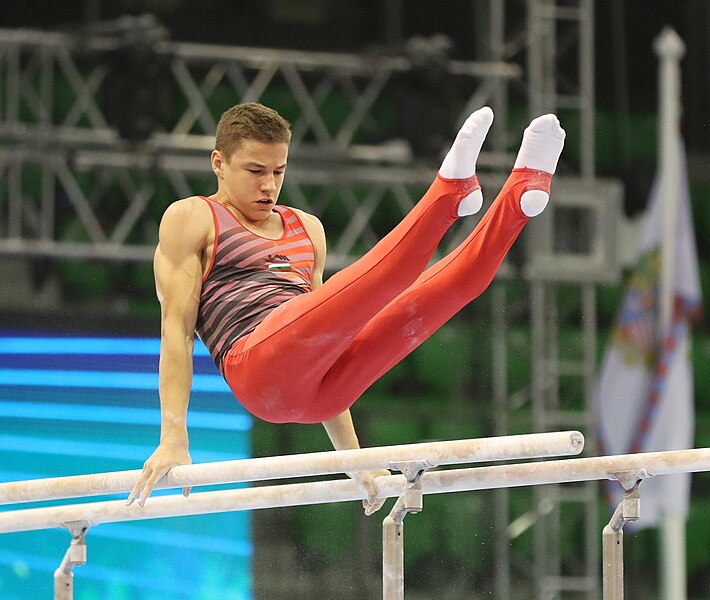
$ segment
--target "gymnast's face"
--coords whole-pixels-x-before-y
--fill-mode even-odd
[[[240,216],[253,223],[259,223],[269,218],[280,194],[286,168],[288,153],[288,143],[265,143],[253,140],[246,140],[240,144],[230,156],[226,157],[218,150],[212,152],[212,167],[218,179],[218,194],[221,200],[227,203],[238,212]]]

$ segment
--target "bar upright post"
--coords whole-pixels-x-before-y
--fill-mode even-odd
[[[623,528],[626,521],[638,520],[640,516],[640,505],[639,486],[642,480],[650,475],[644,469],[612,473],[609,478],[618,480],[624,488],[624,495],[622,500],[616,508],[609,522],[603,530],[603,600],[623,600],[624,596],[623,556]]]
[[[383,521],[383,600],[404,600],[404,555],[403,520],[407,513],[419,513],[423,507],[423,496],[420,478],[423,472],[434,465],[425,460],[412,461],[391,462],[388,468],[401,471],[407,479],[407,485],[404,492],[397,500],[390,513]]]
[[[87,560],[87,548],[85,538],[86,533],[89,527],[88,523],[84,521],[79,521],[64,524],[72,535],[72,540],[68,549],[60,565],[56,570],[54,574],[54,600],[73,600],[73,570],[75,566],[80,566],[85,564]]]

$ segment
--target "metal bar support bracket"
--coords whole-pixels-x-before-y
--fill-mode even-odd
[[[404,493],[398,498],[390,513],[383,521],[383,600],[404,600],[404,561],[403,520],[407,513],[419,513],[423,508],[423,496],[421,484],[421,476],[427,469],[437,466],[424,459],[389,463],[389,469],[399,471],[405,475],[407,483]]]
[[[618,481],[624,489],[624,494],[623,498],[616,508],[609,522],[603,529],[603,600],[623,600],[624,596],[623,563],[623,527],[627,521],[634,521],[640,519],[640,503],[639,486],[644,479],[652,476],[643,468],[609,473],[609,479]]]
[[[418,460],[395,462],[390,462],[388,466],[390,470],[400,471],[407,478],[407,485],[403,495],[404,501],[403,506],[405,513],[419,513],[423,508],[423,496],[420,477],[425,471],[435,466],[425,459]],[[398,520],[404,519],[404,513]]]
[[[85,537],[90,525],[87,521],[73,521],[62,524],[68,529],[72,536],[71,542],[60,565],[54,573],[54,600],[73,600],[73,570],[75,566],[83,566],[87,561],[87,547]]]

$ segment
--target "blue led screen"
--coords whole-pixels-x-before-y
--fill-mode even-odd
[[[154,449],[159,439],[158,361],[159,340],[140,338],[5,337],[0,337],[0,482],[92,473],[139,469]],[[244,600],[252,598],[251,562],[252,546],[249,513],[230,513],[97,525],[87,533],[88,563],[74,570],[74,600],[155,600],[188,598],[192,600]],[[251,418],[234,399],[204,347],[196,341],[193,389],[188,416],[192,459],[194,463],[236,459],[250,456]],[[32,532],[0,534],[0,597],[4,600],[35,600],[53,597],[53,575],[72,539],[67,529],[55,529]],[[1,511],[89,501],[125,499],[127,495],[3,506]],[[153,495],[181,492],[165,490]]]

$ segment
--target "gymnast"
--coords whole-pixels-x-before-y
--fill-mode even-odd
[[[449,255],[427,268],[442,237],[458,217],[476,213],[484,202],[474,165],[494,116],[490,107],[480,108],[466,120],[442,163],[434,182],[410,213],[365,256],[322,283],[327,250],[323,227],[315,215],[277,204],[286,171],[291,127],[276,111],[256,103],[238,104],[225,112],[218,125],[210,163],[217,178],[217,191],[210,197],[193,196],[170,204],[161,221],[154,265],[157,293],[161,307],[161,347],[159,369],[161,426],[160,443],[147,462],[126,503],[143,506],[157,481],[174,466],[191,463],[186,419],[192,380],[192,354],[195,332],[203,341],[236,398],[253,415],[269,422],[322,423],[336,450],[359,447],[349,408],[371,384],[411,352],[456,313],[485,290],[528,219],[542,212],[549,200],[550,184],[566,136],[554,114],[538,117],[527,127],[512,171],[500,193],[469,237]],[[379,509],[384,501],[377,498],[373,479],[387,471],[349,473],[368,494],[363,503],[367,515]]]

